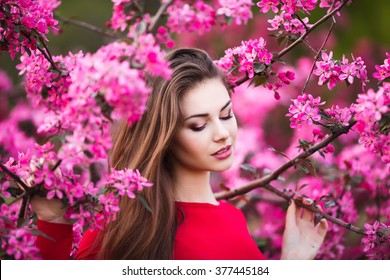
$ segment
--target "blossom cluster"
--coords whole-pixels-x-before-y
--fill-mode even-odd
[[[252,0],[220,0],[218,1],[221,6],[217,10],[216,14],[218,15],[222,15],[228,18],[233,18],[236,24],[239,25],[243,24],[247,24],[248,20],[252,18],[253,16],[251,9],[252,4],[253,6]]]
[[[211,27],[216,24],[216,13],[213,7],[207,4],[202,1],[197,1],[192,5],[187,4],[182,1],[177,0],[167,8],[168,17],[166,25],[169,29],[171,33],[175,32],[180,33],[185,31],[192,32],[196,31],[200,34],[204,34],[205,32],[210,31]]]
[[[363,251],[366,252],[369,257],[373,259],[389,259],[390,257],[389,253],[390,241],[390,235],[388,234],[390,227],[385,224],[378,221],[375,221],[372,225],[368,223],[364,224],[365,229],[364,233],[367,235],[361,240],[363,247],[364,245]]]
[[[44,0],[39,0],[35,1],[31,0],[18,1],[10,0],[5,0],[0,2],[0,19],[1,23],[0,32],[0,43],[3,49],[8,50],[12,59],[13,59],[18,52],[24,53],[25,51],[34,50],[37,48],[37,41],[42,40],[47,40],[46,35],[49,31],[50,28],[57,32],[57,26],[58,22],[53,18],[53,10],[62,2],[55,0],[48,1]]]
[[[108,24],[111,28],[115,30],[119,30],[123,32],[128,26],[128,22],[132,19],[133,19],[134,12],[132,9],[127,15],[125,11],[126,5],[127,5],[133,1],[134,0],[112,0],[113,3],[114,1],[113,13],[111,19],[111,20]]]
[[[275,14],[274,18],[268,21],[271,26],[267,29],[271,31],[276,31],[276,36],[299,36],[304,33],[312,26],[309,22],[309,18],[307,17],[301,19],[296,15],[300,10],[306,14],[310,14],[309,10],[310,11],[315,9],[318,1],[316,0],[303,1],[289,0],[264,0],[257,3],[261,13],[267,13],[271,11]]]
[[[238,67],[238,71],[247,74],[248,78],[253,78],[256,73],[264,72],[271,63],[272,55],[269,51],[265,48],[266,42],[263,38],[253,40],[243,41],[240,46],[233,48],[227,49],[224,56],[220,60],[216,61],[216,64],[227,72],[231,72]]]
[[[304,93],[291,101],[292,103],[289,108],[289,113],[285,115],[290,118],[290,128],[297,128],[299,131],[303,126],[307,125],[311,125],[315,122],[319,122],[321,119],[320,110],[319,106],[325,104],[325,101],[321,102],[321,97],[314,98],[311,94]]]
[[[63,68],[58,71],[50,71],[52,65],[39,53],[26,54],[21,57],[21,64],[17,65],[21,74],[26,73],[26,87],[29,98],[37,105],[45,108],[46,117],[37,130],[41,133],[66,133],[65,142],[60,152],[61,159],[66,160],[70,164],[87,164],[107,157],[106,151],[112,147],[109,132],[109,120],[126,119],[130,125],[139,119],[145,110],[146,102],[150,89],[146,83],[146,74],[153,76],[159,75],[168,78],[171,71],[163,57],[164,53],[160,49],[151,36],[147,34],[139,37],[139,47],[122,43],[112,43],[101,48],[94,54],[86,53],[70,54],[64,58],[60,56],[53,57],[54,61]]]
[[[361,57],[354,58],[353,55],[351,63],[344,55],[341,61],[333,59],[333,52],[331,51],[328,56],[327,52],[322,52],[321,56],[322,60],[316,62],[316,66],[313,72],[316,76],[319,76],[318,84],[320,85],[327,84],[329,90],[332,90],[336,85],[339,82],[345,81],[349,84],[353,84],[355,78],[362,80],[362,84],[363,92],[365,86],[367,82],[367,73],[366,66],[364,62]]]
[[[371,151],[380,155],[383,162],[390,163],[390,135],[388,131],[388,121],[387,121],[390,110],[390,83],[385,82],[381,88],[380,86],[377,92],[370,88],[366,93],[359,94],[355,108],[355,117],[358,123],[357,123],[356,128],[360,135],[359,142]]]
[[[3,153],[9,156],[17,157],[19,152],[28,152],[26,151],[35,152],[35,140],[31,135],[33,131],[38,125],[42,121],[43,117],[42,111],[37,110],[33,110],[29,105],[22,103],[17,104],[9,115],[7,119],[0,121],[0,146],[3,151]],[[5,159],[0,155],[0,160]]]
[[[126,196],[135,199],[135,193],[141,192],[143,188],[153,186],[145,178],[141,176],[138,170],[111,170],[110,174],[104,175],[104,170],[98,170],[103,178],[94,184],[86,171],[81,174],[75,174],[72,166],[63,165],[52,144],[49,142],[41,146],[36,144],[35,153],[20,153],[17,159],[11,158],[5,163],[6,167],[28,185],[28,187],[37,189],[37,195],[45,196],[48,200],[57,199],[62,201],[69,207],[64,217],[73,221],[75,226],[83,229],[88,228],[102,227],[102,221],[114,220],[116,214],[119,210],[119,196]],[[31,234],[31,228],[18,228],[16,225],[20,204],[1,204],[0,224],[4,231],[1,236],[2,249],[7,250],[7,254],[12,255],[15,259],[21,258],[26,259],[38,257],[34,239]],[[21,195],[21,186],[17,186],[6,174],[0,182],[0,195],[5,198],[10,198],[16,194]],[[116,191],[112,193],[106,185],[111,185]]]
[[[35,245],[36,239],[32,232],[32,228],[25,227],[21,228],[16,226],[18,219],[18,213],[20,209],[20,204],[14,204],[8,205],[4,203],[0,207],[0,229],[1,227],[0,246],[1,250],[5,252],[8,256],[12,256],[14,259],[19,260],[40,259],[39,252]]]
[[[376,72],[374,74],[373,72],[373,77],[379,81],[384,81],[390,77],[390,52],[388,53],[386,53],[387,58],[384,60],[384,64],[380,65],[375,65]]]

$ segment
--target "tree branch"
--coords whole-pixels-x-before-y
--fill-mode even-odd
[[[294,166],[302,160],[307,158],[316,152],[323,148],[343,134],[347,133],[356,123],[356,120],[352,119],[348,127],[342,127],[337,130],[328,137],[317,144],[311,147],[298,155],[293,159],[280,166],[277,170],[258,179],[250,182],[240,187],[230,190],[221,192],[214,194],[217,200],[234,198],[234,197],[245,194],[257,188],[264,188],[287,200],[294,199],[298,206],[303,207],[311,211],[322,214],[320,215],[332,222],[342,226],[359,234],[364,234],[364,230],[353,226],[350,224],[322,212],[313,205],[308,206],[304,204],[298,199],[279,190],[271,186],[270,183],[278,178],[280,175],[291,167]]]
[[[70,24],[81,27],[88,30],[101,34],[105,36],[117,39],[119,36],[113,32],[108,31],[83,21],[73,19],[62,16],[61,16],[57,13],[55,13],[56,18],[60,20],[64,24]]]
[[[170,0],[168,1],[162,5],[161,5],[159,9],[152,19],[150,26],[148,27],[148,31],[152,33],[156,30],[158,21],[159,21],[163,14],[170,5],[172,4],[173,0]]]
[[[7,168],[3,163],[0,163],[0,166],[6,174],[7,174],[23,188],[25,192],[27,192],[29,188],[24,181],[22,181],[20,177]]]
[[[314,70],[315,65],[320,56],[320,55],[326,44],[331,33],[333,29],[335,24],[335,20],[334,17],[332,17],[333,19],[330,27],[326,37],[322,45],[318,51],[316,55],[312,65],[311,70],[307,78],[304,86],[302,90],[302,94],[303,93],[305,92],[312,74]]]
[[[300,43],[314,30],[323,23],[325,22],[344,7],[348,2],[349,1],[344,1],[341,5],[330,12],[328,13],[323,17],[315,23],[304,33],[296,40],[291,44],[282,50],[276,55],[274,61],[273,59],[272,63],[275,62],[275,59],[279,59],[290,51]],[[249,76],[245,76],[234,83],[234,86],[238,86],[244,83],[249,80]]]

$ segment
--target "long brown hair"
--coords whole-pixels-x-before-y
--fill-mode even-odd
[[[170,81],[157,77],[151,82],[152,90],[147,103],[147,109],[142,118],[132,126],[128,126],[125,122],[120,123],[114,134],[111,154],[110,165],[117,170],[125,168],[138,169],[144,177],[154,184],[152,188],[146,188],[139,194],[145,198],[152,209],[152,213],[137,199],[121,198],[120,209],[116,220],[108,225],[102,234],[102,244],[99,256],[108,259],[172,259],[177,222],[177,215],[174,200],[174,185],[175,175],[170,168],[171,156],[170,148],[173,142],[174,137],[180,127],[182,121],[179,103],[182,96],[199,83],[207,79],[220,78],[224,82],[223,76],[208,55],[204,51],[196,49],[179,49],[170,53],[167,58],[173,71]]]

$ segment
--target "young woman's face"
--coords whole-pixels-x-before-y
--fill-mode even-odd
[[[223,171],[229,168],[232,164],[237,131],[237,125],[235,117],[233,114],[231,100],[227,90],[222,82],[218,79],[208,79],[186,93],[180,102],[184,121],[175,138],[172,150],[175,160],[175,164],[179,164],[181,168],[197,171]]]

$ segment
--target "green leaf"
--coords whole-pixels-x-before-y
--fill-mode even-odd
[[[299,139],[299,143],[302,145],[307,146],[309,146],[309,142],[305,140],[301,139]]]
[[[144,197],[143,198],[140,194],[136,194],[136,196],[139,200],[140,199],[141,202],[146,209],[152,213],[153,213],[152,209],[149,204]]]
[[[309,169],[304,166],[300,165],[297,167],[307,174],[311,174],[310,173]]]
[[[323,217],[321,214],[316,212],[315,214],[314,221],[314,226],[315,226],[320,222]]]
[[[286,36],[280,36],[280,38],[279,36],[277,40],[278,46],[280,46],[285,42],[286,38]]]
[[[229,69],[228,74],[229,75],[233,72],[239,68],[239,65],[237,65],[233,66],[233,67]]]
[[[257,87],[266,83],[267,79],[265,76],[254,76],[256,77],[252,78],[248,86],[248,87],[252,85],[253,83],[255,87]]]
[[[37,229],[32,229],[31,231],[32,235],[37,236],[39,235],[42,236],[47,239],[54,242],[56,241],[51,237],[49,236],[45,233]]]
[[[309,171],[309,172],[312,176],[317,177],[317,173],[315,168],[311,161],[309,159],[305,159],[302,163]]]
[[[244,178],[258,178],[258,172],[257,168],[249,164],[242,164],[240,165],[240,169],[241,171],[240,176]]]
[[[377,85],[379,86],[384,82],[390,82],[390,76],[386,78],[380,81],[379,81]]]
[[[285,157],[289,160],[292,160],[284,153],[276,150],[272,147],[269,147],[268,150],[275,152],[275,153]]]
[[[14,26],[14,30],[16,33],[20,33],[21,31],[21,26],[20,25],[16,25]]]
[[[266,70],[266,65],[263,63],[254,63],[254,72],[258,74],[259,73],[264,72],[265,68]]]
[[[324,203],[325,208],[331,208],[336,206],[337,205],[336,200],[336,198],[331,194],[326,194],[328,195],[321,196],[319,200],[317,201],[323,201]]]
[[[234,19],[234,17],[231,17],[225,16],[225,20],[227,24],[227,25],[231,25]]]
[[[137,26],[136,28],[136,32],[137,34],[141,34],[145,33],[146,29],[147,29],[147,25],[145,21],[141,21]]]

